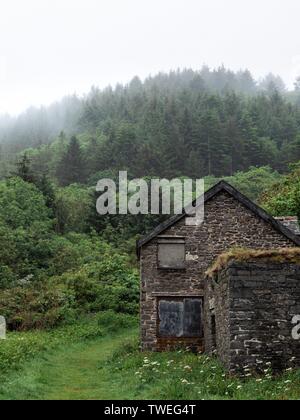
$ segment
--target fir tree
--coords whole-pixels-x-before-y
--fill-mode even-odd
[[[85,162],[80,146],[79,142],[75,136],[71,138],[71,140],[66,152],[63,157],[59,163],[57,170],[57,175],[59,182],[61,186],[67,186],[74,183],[83,183],[85,180],[85,173],[86,169]]]
[[[44,173],[37,183],[37,186],[44,196],[46,200],[46,206],[52,210],[53,210],[53,215],[55,211],[55,193],[53,185],[50,180],[48,176]]]
[[[35,182],[35,179],[31,169],[31,161],[28,156],[25,152],[22,157],[17,161],[16,166],[16,172],[13,173],[14,176],[18,176],[26,182],[33,183]]]

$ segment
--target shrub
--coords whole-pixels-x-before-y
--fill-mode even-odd
[[[90,205],[89,200],[82,203],[80,199],[90,197],[89,192],[78,186],[72,186],[65,190],[61,189],[57,192],[57,198],[63,200],[63,209],[69,218],[65,225],[65,232],[69,232],[63,236],[54,232],[53,212],[47,208],[44,195],[34,186],[16,177],[0,183],[0,314],[6,317],[10,330],[28,330],[34,328],[44,329],[56,327],[62,323],[71,322],[79,315],[111,310],[119,313],[136,314],[138,310],[139,298],[139,280],[137,270],[131,267],[129,257],[94,233],[86,234],[70,232],[75,229]],[[86,230],[86,226],[78,226],[78,232]]]
[[[107,330],[110,332],[115,332],[122,329],[126,329],[131,328],[137,325],[138,324],[137,317],[129,316],[131,315],[122,314],[118,314],[110,310],[99,314],[97,317],[98,323],[98,325]]]
[[[291,166],[292,171],[287,175],[283,177],[280,181],[265,191],[260,197],[260,204],[270,213],[275,216],[297,216],[300,218],[300,163]]]
[[[56,327],[62,323],[71,322],[80,314],[95,313],[110,310],[115,312],[134,315],[138,314],[139,300],[139,278],[136,270],[129,267],[126,258],[117,254],[107,254],[102,255],[101,261],[88,264],[79,269],[66,272],[60,276],[51,277],[42,281],[38,281],[30,278],[24,279],[13,287],[2,290],[0,297],[0,313],[7,318],[8,327],[12,330],[28,330],[34,328],[44,329]]]
[[[20,228],[26,228],[26,229],[36,222],[40,222],[46,224],[50,228],[52,223],[50,219],[50,212],[45,203],[45,199],[40,191],[32,184],[25,182],[19,178],[13,178],[6,181],[0,181],[0,218],[2,221],[13,229]]]
[[[4,290],[0,296],[0,313],[6,317],[8,328],[12,330],[28,330],[34,328],[42,329],[45,328],[52,328],[58,326],[62,321],[69,322],[75,319],[74,304],[73,306],[74,298],[66,288],[59,286],[49,288],[45,285],[34,284],[36,285],[22,286]]]

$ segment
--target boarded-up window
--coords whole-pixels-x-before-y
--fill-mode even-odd
[[[184,238],[172,237],[174,238],[163,238],[158,240],[158,267],[168,269],[185,269],[185,259],[186,261],[185,253],[185,242]]]
[[[188,338],[191,337],[202,337],[203,333],[202,322],[202,299],[198,298],[170,299],[161,299],[159,302],[159,333],[160,337],[184,337]]]

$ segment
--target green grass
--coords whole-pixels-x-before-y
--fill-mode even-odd
[[[241,379],[228,375],[217,360],[204,355],[196,355],[182,351],[170,353],[140,353],[133,342],[123,346],[112,355],[100,369],[105,372],[111,372],[111,377],[120,384],[127,384],[127,398],[179,400],[271,400],[300,399],[300,371],[286,371],[281,377],[273,377],[268,367],[263,377],[253,376],[246,372],[247,378]]]
[[[125,395],[126,390],[122,391],[119,386],[111,377],[109,370],[102,372],[99,368],[99,364],[105,361],[118,346],[130,336],[136,335],[136,330],[127,331],[127,330],[117,335],[83,342],[60,348],[56,350],[49,351],[31,362],[26,364],[22,370],[14,373],[6,377],[6,381],[0,387],[0,399],[19,400],[82,400],[105,399],[118,399],[121,394]]]
[[[23,400],[37,399],[48,400],[111,400],[122,399],[126,400],[143,399],[214,399],[252,399],[256,400],[275,399],[283,400],[300,398],[300,371],[290,371],[274,379],[267,370],[264,377],[250,377],[244,380],[228,376],[217,361],[211,358],[185,352],[163,353],[140,353],[138,347],[138,331],[134,321],[120,317],[111,321],[111,314],[105,314],[100,317],[101,330],[95,320],[88,324],[64,328],[54,332],[19,334],[23,342],[31,341],[36,334],[43,337],[42,341],[47,344],[37,348],[31,355],[27,354],[27,360],[2,373],[0,389],[0,399]],[[12,342],[18,339],[12,336]]]
[[[52,349],[64,344],[76,343],[80,341],[90,340],[105,335],[105,329],[100,327],[96,318],[92,318],[87,320],[83,320],[74,325],[70,325],[51,331],[38,331],[23,333],[14,333],[8,334],[7,340],[0,340],[0,376],[2,376],[9,372],[20,368],[27,361],[37,356],[41,353]]]

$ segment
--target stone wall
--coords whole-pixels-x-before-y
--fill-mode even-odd
[[[167,235],[184,237],[186,242],[186,268],[182,270],[173,270],[159,269],[157,262],[157,237],[142,248],[140,253],[141,273],[141,335],[142,349],[156,351],[168,348],[170,343],[159,339],[157,331],[157,302],[160,297],[181,297],[204,296],[205,280],[205,272],[216,258],[222,253],[234,247],[240,247],[256,249],[266,249],[286,247],[295,247],[294,243],[278,232],[269,224],[254,214],[227,192],[221,192],[205,204],[205,220],[201,226],[186,226],[184,218],[162,234]],[[205,340],[209,349],[210,336],[200,342],[196,340],[194,344],[203,350]],[[211,318],[206,316],[204,323],[208,324],[205,332],[209,330]],[[191,345],[190,341],[186,342],[173,340],[174,344]],[[205,314],[209,313],[207,307],[210,303],[205,299],[204,305],[206,309]]]
[[[300,366],[300,340],[295,340],[292,336],[292,331],[295,326],[292,322],[294,317],[300,314],[300,264],[294,263],[279,263],[268,260],[255,260],[247,262],[231,261],[226,268],[217,273],[215,279],[208,279],[214,292],[214,309],[216,317],[217,345],[217,353],[227,369],[234,373],[246,373],[250,370],[261,371],[269,366],[275,371],[281,371],[287,368]]]
[[[207,284],[205,296],[209,303],[205,308],[205,314],[206,320],[214,316],[215,323],[214,332],[210,321],[205,323],[206,348],[206,352],[211,355],[217,351],[218,356],[226,367],[228,368],[230,364],[230,337],[229,333],[230,323],[230,289],[228,286],[228,282],[227,271],[225,270],[218,273],[218,278],[219,284],[211,278],[207,278]]]

